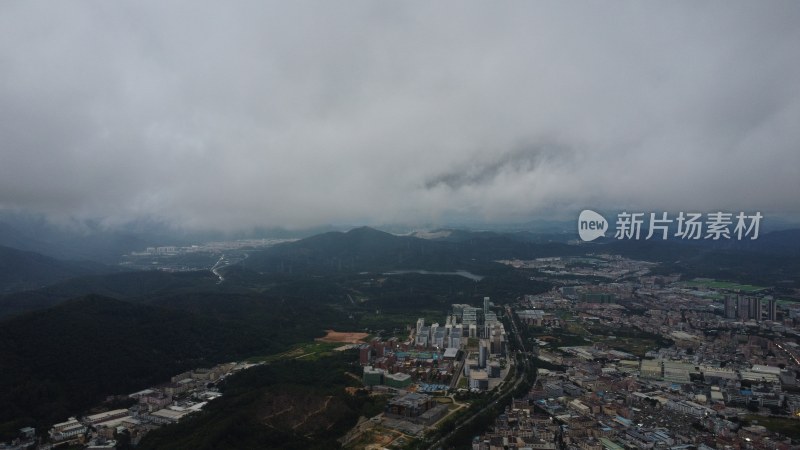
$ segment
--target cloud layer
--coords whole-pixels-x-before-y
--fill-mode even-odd
[[[111,224],[150,216],[188,227],[234,229],[256,225],[302,227],[330,223],[444,223],[455,218],[498,222],[573,213],[585,207],[660,210],[734,210],[800,213],[800,27],[800,5],[796,2],[666,2],[662,3],[480,2],[83,2],[73,3],[17,1],[0,3],[0,209],[23,209],[61,217],[100,218]]]

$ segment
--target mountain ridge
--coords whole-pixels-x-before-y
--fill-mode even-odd
[[[78,276],[95,274],[114,271],[114,268],[90,261],[66,261],[53,258],[36,252],[28,251],[0,245],[0,293],[8,293],[37,288]]]

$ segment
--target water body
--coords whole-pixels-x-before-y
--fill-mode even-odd
[[[404,274],[413,273],[427,275],[452,275],[461,276],[470,279],[474,281],[480,281],[485,277],[483,276],[474,274],[470,272],[462,270],[450,272],[427,271],[425,270],[399,270],[397,271],[387,272],[383,275],[400,275]]]

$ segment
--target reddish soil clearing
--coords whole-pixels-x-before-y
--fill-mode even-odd
[[[327,335],[321,338],[317,338],[316,340],[324,342],[347,343],[353,343],[353,344],[362,342],[368,335],[367,333],[359,332],[339,332],[332,330],[326,330]]]

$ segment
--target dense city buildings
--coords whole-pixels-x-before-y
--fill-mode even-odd
[[[562,286],[546,294],[525,296],[512,307],[519,321],[528,327],[527,336],[536,347],[531,354],[538,363],[536,382],[526,396],[517,399],[499,416],[489,431],[475,438],[472,449],[543,448],[580,449],[787,449],[800,447],[779,430],[800,430],[800,346],[798,340],[800,325],[800,308],[794,303],[778,301],[767,289],[699,279],[686,282],[674,277],[652,276],[645,273],[650,264],[599,255],[591,265],[581,264],[578,270],[582,275],[604,275],[608,283],[577,283],[565,280]],[[544,272],[569,273],[570,258],[550,258],[534,261],[507,261],[517,266],[535,267]],[[636,277],[626,276],[639,270]]]

